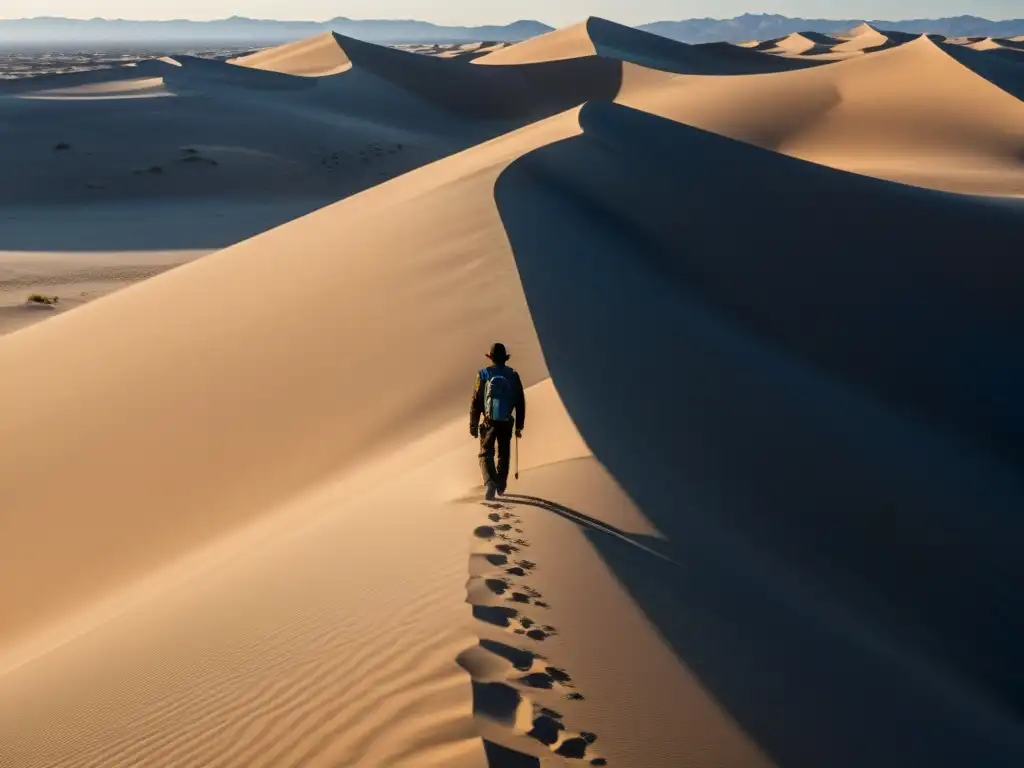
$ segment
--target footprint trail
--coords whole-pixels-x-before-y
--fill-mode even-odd
[[[499,736],[490,728],[484,742],[489,767],[500,768],[541,764],[537,756],[544,753],[543,763],[564,760],[566,764],[608,765],[607,761],[595,753],[596,733],[571,730],[573,704],[586,699],[577,689],[572,674],[542,653],[544,641],[559,634],[555,627],[536,618],[553,608],[528,581],[539,565],[521,556],[530,546],[523,520],[505,503],[484,503],[489,512],[473,533],[477,548],[471,556],[466,600],[472,607],[472,617],[483,625],[505,631],[507,643],[480,636],[477,645],[464,651],[457,660],[473,679],[474,716],[488,723],[500,726]],[[548,699],[559,694],[570,711],[564,714],[535,700],[535,696]]]

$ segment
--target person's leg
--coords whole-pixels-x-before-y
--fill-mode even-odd
[[[498,485],[494,460],[495,443],[497,436],[494,424],[485,422],[481,424],[479,433],[480,441],[479,463],[484,485],[491,483]]]
[[[503,494],[506,489],[510,469],[511,453],[511,442],[514,430],[513,424],[510,422],[496,425],[495,430],[496,434],[497,452],[496,482],[498,492]]]

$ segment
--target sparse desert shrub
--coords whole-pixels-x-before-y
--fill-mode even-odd
[[[33,304],[37,304],[51,306],[56,305],[59,301],[59,296],[50,296],[36,293],[32,293],[28,298],[28,303]]]
[[[186,147],[182,149],[182,152],[188,155],[196,155],[200,153],[196,148],[190,147]]]
[[[147,172],[151,174],[159,174],[163,173],[163,167],[156,165],[150,167]]]
[[[63,141],[58,143],[54,147],[55,151],[65,151],[71,149],[71,145],[68,143]]]
[[[197,154],[193,155],[189,155],[178,160],[178,162],[191,164],[200,163],[214,166],[218,166],[218,161],[211,158],[205,158]]]

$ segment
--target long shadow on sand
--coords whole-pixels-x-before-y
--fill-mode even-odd
[[[628,545],[635,547],[649,555],[660,559],[673,565],[678,565],[670,556],[660,550],[656,540],[650,537],[637,537],[574,509],[553,501],[536,497],[516,494],[508,494],[502,498],[507,503],[531,506],[555,514],[592,531],[609,535]],[[641,539],[649,539],[650,543],[646,541]]]
[[[598,458],[668,540],[668,552],[684,573],[611,536],[592,535],[596,546],[687,665],[776,762],[785,767],[1024,765],[1024,603],[1024,558],[1020,558],[1024,502],[1024,371],[1016,351],[1024,334],[1024,265],[1009,256],[1024,219],[1021,204],[933,192],[833,171],[614,105],[588,104],[581,115],[582,135],[533,152],[506,169],[494,191],[548,364],[569,412]],[[766,252],[763,243],[788,241],[796,231],[809,241],[830,240],[829,254],[800,248]]]

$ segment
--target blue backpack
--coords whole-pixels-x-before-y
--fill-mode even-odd
[[[516,389],[511,378],[506,374],[511,374],[511,370],[503,368],[493,373],[486,369],[480,371],[481,380],[486,382],[484,390],[484,416],[492,422],[507,422],[511,420],[516,400]]]

